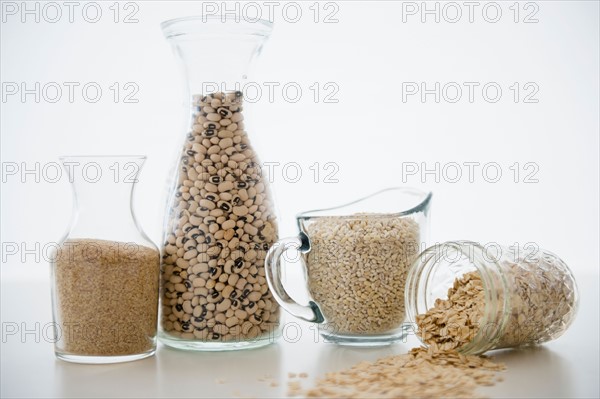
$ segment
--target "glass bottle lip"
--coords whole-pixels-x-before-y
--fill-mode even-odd
[[[164,35],[167,39],[177,39],[192,36],[216,36],[226,34],[231,35],[268,37],[272,31],[273,27],[273,22],[264,19],[248,20],[237,15],[221,14],[223,15],[200,15],[177,18],[165,21],[160,25]]]
[[[86,158],[95,159],[93,158],[102,159],[108,159],[112,158],[125,159],[138,159],[143,160],[147,159],[147,155],[63,155],[58,157],[59,160],[74,159],[82,159]]]

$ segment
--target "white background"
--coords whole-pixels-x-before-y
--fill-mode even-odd
[[[247,132],[257,140],[262,161],[300,164],[303,178],[294,183],[277,169],[273,186],[280,215],[281,236],[295,234],[294,215],[300,211],[340,204],[387,186],[410,185],[434,191],[431,233],[431,242],[460,239],[511,244],[533,242],[562,256],[580,280],[591,279],[598,290],[599,194],[599,3],[594,1],[542,1],[518,4],[518,23],[512,2],[498,2],[502,15],[497,23],[488,22],[496,12],[481,1],[469,23],[469,8],[458,2],[463,17],[451,24],[457,10],[439,2],[440,22],[433,15],[407,14],[413,5],[422,8],[421,2],[371,2],[353,1],[319,5],[318,23],[310,3],[303,3],[300,21],[292,24],[293,10],[284,16],[282,2],[273,15],[275,28],[249,79],[258,82],[297,83],[304,90],[298,103],[285,99],[280,88],[271,103],[264,92],[260,101],[246,111],[253,114]],[[128,8],[121,2],[118,24],[110,2],[101,2],[102,16],[98,23],[88,23],[82,16],[83,1],[75,11],[73,24],[68,19],[68,9],[62,5],[62,18],[56,23],[48,22],[56,13],[39,2],[40,22],[32,15],[21,16],[22,2],[16,15],[2,14],[0,67],[3,86],[1,109],[2,203],[1,208],[2,282],[48,280],[48,263],[40,256],[5,253],[6,244],[16,243],[29,249],[59,240],[67,229],[72,208],[70,187],[65,176],[56,184],[30,174],[6,175],[11,165],[41,168],[65,154],[145,154],[149,157],[141,174],[135,205],[136,213],[145,231],[158,244],[161,240],[162,211],[169,168],[184,133],[180,129],[181,86],[175,61],[158,25],[163,20],[202,13],[203,3],[147,1]],[[66,89],[58,103],[5,93],[6,84],[25,82],[28,88],[53,82],[97,82],[104,91],[98,103],[87,102],[76,88],[74,102],[69,102]],[[428,89],[454,81],[463,87],[462,99],[451,104],[452,90],[436,104],[433,95],[402,97],[406,85],[426,83]],[[114,102],[109,86],[134,82],[139,88],[135,103]],[[460,181],[452,183],[456,170],[443,165],[479,162],[471,183],[464,165]],[[503,93],[497,102],[486,101],[481,88],[490,81],[500,86]],[[402,174],[412,165],[432,170],[439,161],[440,177]],[[338,165],[337,183],[325,183],[323,165],[329,161]],[[340,88],[331,104],[323,101],[328,81]],[[526,84],[537,88],[536,103],[524,103]],[[494,184],[494,168],[482,173],[483,164],[499,164],[503,176]],[[479,83],[471,103],[464,82]],[[316,103],[309,86],[318,81],[322,96]],[[310,166],[317,162],[322,166],[317,183]],[[122,23],[124,16],[135,10],[136,23]],[[518,81],[521,96],[516,103],[511,85]],[[535,169],[534,182],[525,183],[527,174]],[[598,298],[582,291],[582,302]],[[324,23],[325,17],[331,13],[336,22]],[[520,163],[518,178],[510,166]],[[48,298],[42,298],[39,305],[49,308]],[[531,14],[536,23],[523,22]]]

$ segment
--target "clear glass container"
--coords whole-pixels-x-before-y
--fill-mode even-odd
[[[432,194],[411,188],[389,188],[348,204],[333,208],[304,212],[297,216],[299,236],[281,239],[272,247],[267,256],[267,277],[275,298],[284,309],[298,318],[318,324],[320,334],[326,341],[344,345],[365,346],[387,345],[402,339],[406,333],[405,318],[404,290],[408,269],[425,244],[427,238]],[[306,279],[305,291],[310,298],[307,305],[297,303],[288,293],[284,285],[283,273],[295,257],[285,257],[289,248],[301,251],[300,263]]]
[[[53,316],[56,328],[55,354],[62,360],[81,363],[114,363],[140,359],[154,354],[156,347],[160,255],[158,249],[142,231],[133,213],[133,194],[141,168],[145,160],[145,156],[68,156],[60,158],[72,185],[74,208],[70,226],[66,235],[59,243],[53,255],[51,264]]]
[[[167,345],[183,349],[200,350],[229,350],[257,347],[272,343],[280,335],[279,310],[266,282],[264,260],[268,249],[277,239],[276,217],[267,181],[261,174],[261,164],[247,131],[243,89],[249,65],[260,51],[272,28],[271,23],[263,20],[255,22],[237,21],[231,16],[198,16],[167,21],[162,24],[163,33],[172,46],[183,71],[184,81],[185,126],[184,139],[176,164],[165,216],[161,269],[161,308],[159,338]]]
[[[446,300],[448,291],[460,277],[473,272],[479,274],[483,288],[483,304],[481,317],[475,332],[458,351],[464,354],[478,354],[494,349],[540,344],[555,339],[564,333],[574,320],[578,307],[578,290],[573,274],[564,262],[557,256],[532,244],[527,246],[482,245],[468,241],[457,241],[434,245],[422,252],[412,266],[407,280],[406,293],[407,314],[410,322],[416,323],[418,315],[422,315],[432,308],[438,299]],[[429,344],[422,331],[416,334],[425,345]]]

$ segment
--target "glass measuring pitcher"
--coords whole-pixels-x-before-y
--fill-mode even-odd
[[[266,259],[267,279],[274,297],[283,308],[296,317],[319,324],[320,333],[326,340],[340,344],[373,346],[389,344],[402,338],[405,333],[403,325],[405,319],[404,290],[408,269],[422,248],[427,237],[429,211],[432,194],[409,188],[389,188],[343,206],[301,213],[297,217],[299,236],[280,240],[270,249]],[[291,298],[284,286],[282,275],[286,251],[293,247],[302,253],[300,262],[304,270],[307,290],[311,298],[307,305],[301,305]]]

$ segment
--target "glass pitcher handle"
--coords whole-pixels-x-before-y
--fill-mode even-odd
[[[266,275],[269,287],[275,300],[288,312],[294,316],[309,322],[318,323],[322,323],[324,318],[316,302],[310,301],[307,306],[301,305],[292,299],[287,292],[283,284],[282,277],[282,259],[283,255],[287,249],[294,247],[300,251],[302,247],[302,240],[296,236],[279,240],[271,247],[267,254],[265,261]],[[300,256],[300,263],[306,272],[306,265],[303,258]]]

